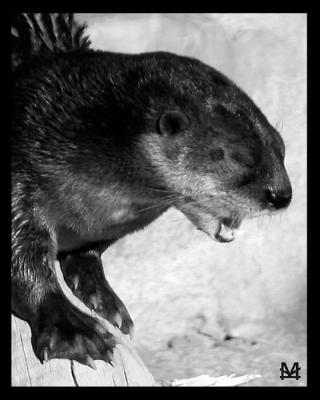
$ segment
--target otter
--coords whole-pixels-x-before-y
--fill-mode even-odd
[[[196,59],[167,52],[128,54],[92,50],[89,38],[85,36],[85,26],[79,25],[71,14],[24,14],[14,15],[12,22],[13,55],[12,60],[12,252],[12,312],[29,323],[32,334],[32,343],[35,354],[42,363],[54,358],[71,359],[92,367],[96,359],[111,362],[117,339],[94,317],[84,313],[70,302],[61,289],[53,263],[58,260],[65,280],[75,296],[91,309],[127,334],[132,334],[133,322],[125,306],[110,286],[104,274],[100,255],[119,239],[148,225],[172,206],[181,211],[198,228],[218,242],[232,241],[243,219],[277,212],[288,207],[292,196],[292,188],[284,165],[285,145],[280,135],[246,93],[222,73]]]

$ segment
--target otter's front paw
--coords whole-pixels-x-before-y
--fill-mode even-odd
[[[133,322],[124,304],[113,290],[105,278],[100,257],[93,253],[88,253],[69,255],[60,259],[61,268],[66,282],[75,296],[83,302],[89,309],[93,310],[100,316],[119,328],[125,334],[129,334],[132,338],[133,332]]]
[[[125,334],[129,334],[132,338],[133,332],[133,322],[125,306],[106,281],[100,283],[96,282],[93,286],[88,284],[86,280],[79,281],[77,286],[72,287],[73,294],[81,300],[89,308],[95,311],[97,314],[106,319],[121,330]]]
[[[54,358],[75,360],[90,367],[95,368],[95,364],[93,360],[103,360],[112,364],[113,356],[113,350],[115,346],[119,341],[114,335],[110,334],[104,326],[96,319],[85,314],[72,305],[64,295],[60,294],[51,294],[46,298],[44,303],[40,307],[37,316],[31,325],[32,329],[32,342],[35,353],[42,363]]]

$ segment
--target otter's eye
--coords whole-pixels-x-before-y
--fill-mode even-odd
[[[247,113],[240,109],[237,109],[235,113],[236,117],[245,125],[250,129],[255,129],[254,126],[254,125],[250,118],[247,114]]]
[[[240,109],[238,109],[235,113],[238,117],[243,119],[247,118],[246,112],[245,114],[244,111]]]

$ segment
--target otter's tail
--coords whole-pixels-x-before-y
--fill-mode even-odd
[[[12,15],[11,33],[12,43],[12,68],[14,69],[26,59],[30,56],[40,53],[53,53],[66,52],[83,49],[89,49],[90,43],[88,36],[84,36],[84,32],[86,28],[85,24],[81,25],[76,22],[72,13],[22,13]]]

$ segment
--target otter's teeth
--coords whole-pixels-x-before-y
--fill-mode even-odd
[[[229,242],[234,240],[235,238],[235,234],[233,229],[223,224],[223,222],[220,222],[218,228],[218,229],[215,235],[216,240],[217,240],[220,242]]]

